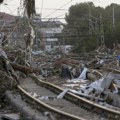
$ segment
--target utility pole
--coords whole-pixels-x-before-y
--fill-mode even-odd
[[[41,11],[41,19],[42,17],[42,12],[43,8],[44,0],[42,0]]]
[[[92,26],[92,22],[91,17],[91,12],[89,4],[88,4],[89,16],[89,35],[93,34],[92,33],[92,28],[91,30]]]
[[[100,42],[101,46],[104,45],[105,45],[104,38],[104,30],[103,26],[102,13],[100,16]]]
[[[99,29],[98,20],[96,17],[95,22],[95,34],[98,34],[99,33]]]
[[[115,26],[115,20],[114,9],[114,4],[113,6],[113,29]]]
[[[17,10],[17,13],[19,17],[21,14],[21,10],[23,13],[22,9],[23,11],[23,0],[20,0],[20,5]]]

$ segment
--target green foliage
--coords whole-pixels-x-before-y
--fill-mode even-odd
[[[104,24],[105,38],[105,42],[107,47],[112,48],[113,48],[113,44],[115,43],[115,44],[119,43],[120,39],[120,34],[119,36],[120,32],[120,5],[115,4],[111,4],[111,5],[106,7],[104,11],[104,18],[103,16],[104,20]],[[113,17],[115,21],[114,23],[114,27],[113,24]],[[113,6],[114,8],[114,17],[113,14]]]
[[[69,12],[66,16],[65,19],[67,23],[67,24],[64,29],[64,32],[63,32],[65,35],[67,30],[67,35],[69,35],[69,39],[68,37],[65,37],[65,41],[68,41],[65,43],[68,43],[72,45],[79,45],[76,50],[78,52],[86,52],[91,51],[98,47],[101,44],[99,43],[101,34],[104,34],[105,38],[105,43],[107,47],[112,48],[114,43],[120,43],[120,5],[114,4],[110,4],[112,5],[105,7],[107,8],[97,7],[91,2],[84,3],[81,3],[74,5],[69,8]],[[113,6],[114,8],[114,14],[115,26],[113,26]],[[100,27],[102,26],[101,21],[102,21],[103,25],[103,29]],[[100,16],[102,16],[102,20],[100,18]],[[101,28],[102,30],[103,32],[101,32]]]
[[[98,41],[96,41],[96,37],[90,37],[89,39],[87,38],[83,38],[78,40],[78,42],[79,46],[73,51],[78,52],[83,52],[81,53],[86,52],[90,52],[92,50],[96,49],[96,46],[98,46],[97,43],[98,45]]]

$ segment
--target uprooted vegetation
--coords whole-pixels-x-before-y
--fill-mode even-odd
[[[98,103],[108,107],[112,107],[113,106],[118,108],[117,103],[119,103],[119,89],[114,84],[119,85],[119,76],[114,76],[112,71],[111,73],[110,73],[100,69],[111,65],[111,67],[117,68],[117,61],[116,56],[118,55],[113,55],[113,56],[110,54],[106,55],[106,51],[101,50],[103,51],[101,53],[100,48],[95,52],[80,54],[67,54],[63,55],[61,54],[57,55],[57,54],[53,55],[48,53],[36,55],[32,55],[32,60],[31,64],[27,61],[25,59],[25,55],[24,50],[23,50],[16,48],[6,48],[8,49],[1,50],[0,63],[1,61],[0,68],[0,75],[1,79],[0,90],[0,95],[3,96],[3,94],[6,90],[11,89],[15,89],[18,84],[20,84],[20,80],[25,78],[29,76],[29,75],[33,73],[44,80],[52,83],[58,85],[66,90],[67,89],[71,92],[78,95],[82,97],[84,97],[90,100],[94,100]],[[85,86],[83,90],[82,85]],[[116,83],[116,79],[118,79],[117,81]]]

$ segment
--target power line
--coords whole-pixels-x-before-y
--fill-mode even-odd
[[[14,4],[10,4],[4,3],[6,4],[1,4],[4,5],[14,6],[18,6]]]
[[[42,18],[40,19],[45,20],[56,19],[66,19],[61,17],[60,18],[58,17],[54,18]]]
[[[15,0],[6,0],[7,3]]]
[[[13,32],[15,31],[22,19],[22,18],[21,16],[17,23],[13,29],[7,37],[5,41],[2,42],[2,43],[6,41],[11,37]],[[27,6],[25,6],[24,8],[25,10]],[[25,14],[24,12],[23,14]]]
[[[62,14],[54,18],[58,18],[62,16],[65,16],[65,12],[64,14]]]
[[[0,33],[2,31],[5,25],[5,20],[0,30]]]
[[[70,37],[72,38],[77,37],[94,37],[102,35],[100,34],[90,34],[92,35],[88,34],[79,34],[81,35],[75,34],[77,35],[58,35],[51,37],[44,36],[38,37],[36,38],[50,38],[51,39],[56,38],[60,38],[67,37],[65,38]]]
[[[58,11],[58,10],[62,8],[70,3],[71,3],[72,0],[71,0],[65,4],[57,9],[51,13],[45,16],[46,17],[47,17],[53,14]]]
[[[8,9],[12,16],[13,15],[14,17],[13,11],[14,13],[16,9],[17,11],[17,8],[16,8],[13,10],[11,10],[8,6],[3,4],[5,8],[6,7]]]
[[[50,8],[44,8],[41,9],[47,10],[52,10],[63,11],[67,11],[69,9],[62,9]],[[36,9],[40,9],[42,8],[36,8]]]
[[[15,31],[19,24],[21,20],[21,18],[20,18],[16,25],[13,29],[11,33],[10,31],[10,33],[7,37],[5,41],[2,42],[2,43],[8,40],[11,36],[14,31]]]
[[[42,16],[43,5],[44,3],[43,4],[44,0],[42,0],[41,11],[41,18]]]

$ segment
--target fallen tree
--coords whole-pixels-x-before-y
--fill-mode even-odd
[[[30,74],[40,72],[35,68],[29,67],[17,64],[17,63],[10,62],[10,64],[13,68],[15,71],[19,71],[27,75]]]

